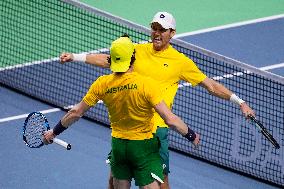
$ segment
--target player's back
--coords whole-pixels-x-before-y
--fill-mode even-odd
[[[148,77],[142,76],[134,72],[129,73],[118,74],[116,73],[105,76],[103,76],[102,84],[102,88],[105,90],[102,99],[106,105],[108,109],[111,123],[112,131],[112,136],[122,138],[136,140],[144,139],[148,138],[152,138],[152,133],[153,121],[152,119],[154,111],[153,106],[162,101],[161,95],[159,88],[156,84],[155,80]]]

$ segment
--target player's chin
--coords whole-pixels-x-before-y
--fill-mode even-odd
[[[161,50],[163,46],[162,45],[160,42],[153,42],[153,48],[157,51]]]

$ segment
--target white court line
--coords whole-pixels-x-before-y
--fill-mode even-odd
[[[14,116],[1,119],[0,118],[0,123],[5,122],[6,122],[19,119],[25,118],[30,114],[23,114],[15,116]],[[39,111],[44,114],[55,112],[61,111],[60,110],[62,109],[57,108],[54,108],[52,109],[45,110]]]
[[[25,118],[29,115],[27,114],[23,114],[21,115],[13,116],[5,118],[0,119],[0,123],[11,121],[19,119]],[[230,74],[226,74],[222,76],[216,76],[211,79],[217,80],[221,80],[225,78],[229,78],[237,76],[240,76],[244,74],[243,72],[235,72],[237,73]],[[277,64],[263,67],[259,68],[260,70],[264,70],[264,71],[273,69],[277,68],[284,67],[284,63],[279,63],[281,64]],[[61,111],[61,109],[57,108],[52,108],[54,109],[49,109],[40,111],[41,113],[46,114]],[[190,86],[192,84],[184,82],[186,83],[179,84],[179,88]],[[64,107],[64,109],[69,109],[73,107],[73,105],[69,105],[71,106]],[[251,73],[249,71],[245,71],[246,75],[247,74]],[[101,101],[97,102],[100,103],[104,103]]]
[[[13,116],[9,117],[0,119],[0,123],[11,121],[19,119],[25,118],[29,115],[27,114],[21,114],[23,115]],[[237,76],[240,76],[244,74],[243,72],[235,72],[237,73],[230,74],[226,74],[222,76],[216,76],[211,79],[217,80],[221,80],[225,78],[229,78]],[[280,64],[276,64],[268,66],[257,68],[264,71],[265,71],[278,68],[284,67],[284,63],[278,63]],[[45,110],[39,111],[44,114],[60,111],[62,110],[58,108],[54,108],[52,109]],[[186,82],[178,85],[179,88],[190,86],[191,86],[191,84]],[[68,109],[69,109],[73,107],[73,105],[71,105],[63,108]],[[251,73],[249,71],[245,71],[246,75],[247,74]],[[104,103],[101,101],[97,102],[100,103]]]
[[[21,64],[19,64],[11,66],[4,67],[0,68],[0,71],[9,70],[17,68],[21,68],[23,67],[35,65],[49,62],[54,61],[59,61],[59,58],[51,58],[53,59],[48,59],[37,61],[30,62]]]
[[[282,63],[276,64],[263,67],[257,69],[259,69],[265,71],[279,68],[284,67],[284,62]]]
[[[29,115],[27,114],[21,114],[23,115],[13,116],[9,117],[0,119],[0,123],[25,118]],[[222,76],[216,76],[211,79],[217,80],[221,80],[225,78],[229,78],[242,75],[245,74],[242,72],[235,72],[237,73],[230,74],[226,74]],[[278,63],[280,64],[276,64],[258,68],[259,69],[265,71],[274,69],[284,67],[284,63]],[[4,69],[12,69],[16,67],[23,67],[32,65],[42,63],[42,61],[34,61],[36,62],[27,63],[23,65],[11,66],[11,68],[7,68],[7,67]],[[52,108],[54,109],[43,110],[39,112],[41,112],[44,114],[60,111],[62,109],[56,108]],[[184,82],[186,83],[180,83],[178,87],[180,88],[190,86],[192,84]],[[93,53],[105,51],[109,50],[107,49],[99,49],[101,50],[90,51]],[[64,107],[65,109],[69,109],[73,107],[71,104],[70,106]],[[46,61],[58,60],[58,58],[56,58],[47,60]],[[245,73],[248,74],[251,72],[247,71]],[[101,101],[97,102],[100,103],[104,103]],[[0,70],[1,72],[1,67]],[[89,51],[88,53],[90,53]]]
[[[245,72],[237,72],[230,74],[226,74],[222,76],[215,76],[211,78],[217,81],[220,80],[227,78],[231,78],[237,76],[241,76],[245,74],[249,74],[252,72],[248,71],[243,71]],[[257,68],[263,71],[266,71],[278,68],[284,67],[284,63],[278,63],[280,64],[276,64],[263,67]],[[178,88],[186,87],[187,86],[191,86],[191,84],[189,83],[185,82],[180,84],[179,83]]]
[[[23,63],[11,66],[4,67],[0,68],[0,72],[5,70],[9,70],[17,68],[28,67],[26,66],[31,66],[39,64],[47,63],[55,61],[59,61],[59,58],[57,57],[49,59],[35,61],[31,62]],[[87,52],[81,52],[81,54],[98,53],[108,52],[110,50],[106,48],[102,48],[102,49],[95,50]]]
[[[277,15],[261,18],[247,21],[239,22],[231,24],[224,25],[210,28],[198,30],[175,35],[174,38],[178,38],[187,36],[199,34],[209,32],[220,30],[236,27],[252,24],[258,23],[271,20],[282,18],[284,18],[284,14],[279,14],[281,15]]]
[[[26,118],[29,114],[20,114],[22,115],[13,116],[0,119],[0,123],[11,121],[15,120],[20,119]],[[62,111],[62,109],[58,108],[54,108],[45,110],[38,111],[44,114],[52,113],[55,112]],[[75,105],[68,105],[70,106],[65,106],[64,109],[70,109]],[[99,102],[98,100],[98,103],[102,103],[104,102],[100,100]]]
[[[30,62],[17,64],[17,65],[2,67],[0,67],[0,72],[2,71],[16,69],[16,68],[20,68],[24,67],[31,66],[39,64],[48,63],[55,61],[59,61],[59,58],[57,57],[53,58],[47,59],[44,60],[41,60]],[[109,49],[105,48],[101,48],[101,49],[94,50],[86,52],[82,52],[79,54],[93,54],[109,52]],[[141,41],[138,43],[146,43],[149,41]]]

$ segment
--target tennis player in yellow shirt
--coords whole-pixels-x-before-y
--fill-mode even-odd
[[[145,76],[148,76],[158,81],[161,88],[165,89],[164,94],[164,99],[168,107],[171,108],[174,100],[174,97],[177,91],[179,81],[182,80],[190,83],[194,86],[198,85],[206,89],[210,94],[223,99],[231,101],[239,106],[245,117],[249,115],[255,115],[253,110],[247,105],[245,101],[240,98],[235,94],[224,86],[216,81],[209,78],[198,69],[194,62],[183,54],[179,52],[170,45],[170,41],[176,32],[176,23],[174,18],[170,13],[164,12],[158,12],[153,18],[151,25],[151,38],[152,42],[144,44],[135,44],[136,56],[136,61],[133,68],[135,72]],[[169,167],[169,161],[168,142],[167,138],[168,132],[168,127],[156,112],[154,118],[155,126],[153,131],[159,139],[161,143],[160,154],[163,160],[164,168],[165,182],[161,186],[162,189],[169,189],[168,179]],[[60,57],[61,63],[72,61],[80,61],[101,67],[108,68],[109,66],[108,59],[110,55],[104,54],[81,54],[63,53]],[[109,189],[112,189],[111,185],[112,179],[110,179],[110,185]]]
[[[195,145],[199,144],[199,135],[193,131],[177,116],[173,114],[166,104],[163,99],[163,93],[158,86],[158,82],[149,77],[143,76],[132,70],[135,63],[135,54],[134,45],[128,37],[121,37],[113,42],[110,51],[111,63],[110,68],[113,72],[112,74],[99,77],[91,86],[89,90],[81,102],[71,109],[59,122],[52,130],[47,131],[44,135],[46,142],[50,143],[54,137],[60,134],[100,100],[104,102],[108,108],[112,131],[112,152],[110,161],[111,169],[114,178],[113,181],[114,188],[126,189],[130,189],[131,179],[134,178],[136,185],[143,189],[159,189],[164,180],[162,163],[159,151],[159,142],[157,137],[153,133],[153,129],[154,125],[153,118],[155,110],[167,124],[181,134]]]

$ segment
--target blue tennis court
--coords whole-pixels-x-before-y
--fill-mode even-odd
[[[89,120],[83,119],[73,125],[70,129],[60,136],[61,139],[72,143],[72,149],[68,151],[59,146],[54,144],[37,149],[31,149],[25,146],[21,137],[21,128],[24,122],[24,118],[17,119],[9,121],[1,121],[5,118],[13,116],[25,114],[36,110],[41,111],[55,108],[53,107],[20,94],[3,87],[0,88],[1,94],[1,111],[3,113],[0,119],[1,147],[2,151],[0,155],[1,163],[0,179],[1,177],[0,187],[5,189],[52,188],[71,188],[106,188],[107,180],[110,168],[106,165],[105,160],[110,148],[110,129],[104,126]],[[276,187],[233,172],[184,155],[171,150],[170,155],[171,174],[170,181],[172,188],[181,189],[201,188],[202,189],[218,188],[223,189],[242,188],[253,189],[257,188],[261,189],[276,188]],[[55,125],[58,121],[65,113],[64,110],[52,113],[46,114],[51,126]]]
[[[62,104],[51,105],[52,102],[46,103],[1,84],[0,89],[0,108],[1,112],[0,121],[1,152],[0,157],[1,166],[0,175],[0,188],[6,189],[45,188],[106,188],[109,171],[109,167],[105,162],[110,146],[111,132],[107,125],[84,118],[77,122],[67,131],[59,137],[72,144],[72,150],[68,151],[59,146],[54,144],[37,149],[29,149],[22,141],[21,130],[26,114],[35,111],[45,111],[51,127],[53,127],[66,112],[59,108]],[[179,33],[176,37],[181,40],[185,41],[252,66],[284,77],[284,40],[283,36],[284,28],[284,14],[279,17],[256,22],[245,23],[232,27],[227,25],[219,28],[192,32]],[[170,155],[170,165],[171,169],[170,184],[173,189],[191,189],[195,188],[206,189],[216,188],[225,189],[239,188],[254,189],[280,188],[281,186],[235,171],[197,157],[193,150],[193,156],[171,150]],[[266,149],[261,151],[260,162],[276,162],[278,166],[272,167],[269,173],[265,173],[267,178],[272,177],[277,174],[284,178],[283,168],[284,160],[283,142],[284,135],[283,129],[275,135],[279,141],[281,146],[280,151],[275,151],[264,145]],[[73,82],[65,78],[75,78],[82,83],[81,78],[75,76],[77,71],[71,72],[74,65],[70,63],[70,70],[62,71],[58,63],[53,59],[51,63],[54,68],[53,73],[49,76],[51,81],[55,75],[62,75],[62,83]],[[62,89],[58,87],[48,98],[61,98],[65,105],[72,105],[69,101],[58,93]],[[30,88],[36,92],[42,100],[47,96],[43,91],[36,91],[37,86],[31,87],[28,79],[26,85],[22,85],[23,88]],[[89,83],[85,83],[80,90],[84,90],[91,84],[93,71],[88,68],[84,72],[88,75]],[[50,43],[53,51],[60,53],[61,49],[60,45]],[[222,144],[213,144],[217,146],[216,150],[222,151],[228,147]],[[44,50],[40,49],[33,57],[36,61]],[[11,69],[0,69],[1,77],[0,81],[5,78],[4,72]],[[36,65],[35,70],[48,66],[49,61],[42,65]],[[91,117],[98,116],[99,122],[104,122],[103,117],[92,113]],[[64,50],[72,51],[73,45],[67,44]],[[283,97],[279,96],[279,107],[283,107]],[[47,82],[43,87],[51,85],[58,86],[55,82]],[[15,82],[20,73],[16,72],[11,83]],[[253,151],[242,159],[254,157]],[[42,76],[31,74],[31,78],[37,78]],[[254,165],[261,170],[262,163]],[[212,116],[227,117],[225,112],[224,115],[209,115]],[[248,148],[252,141],[249,141],[244,148]],[[73,87],[67,95],[72,96]],[[249,168],[251,167],[249,159],[247,163]],[[177,106],[184,106],[177,101]],[[45,46],[35,43],[41,47],[46,47],[49,43]],[[57,30],[57,26],[49,29]],[[260,109],[262,113],[268,113],[264,110]],[[25,58],[25,62],[32,61]],[[253,133],[253,137],[260,136]],[[76,96],[78,102],[81,98]],[[92,50],[99,49],[95,46]],[[56,53],[51,53],[54,58]],[[272,117],[275,112],[270,112]],[[82,47],[81,51],[87,50]],[[29,50],[24,51],[32,54]],[[256,94],[252,94],[251,99]],[[231,113],[226,114],[231,117]],[[16,57],[13,61],[17,62]],[[27,47],[32,49],[31,45]]]
[[[198,34],[190,35],[183,34],[178,38],[188,42],[210,50],[231,58],[232,58],[251,65],[263,70],[268,71],[281,76],[284,77],[284,50],[283,52],[284,38],[283,34],[284,28],[284,14],[281,18],[273,19],[268,21],[264,21],[256,23],[250,24],[241,25],[237,27],[226,28],[222,29],[218,29],[214,31],[206,32]]]

